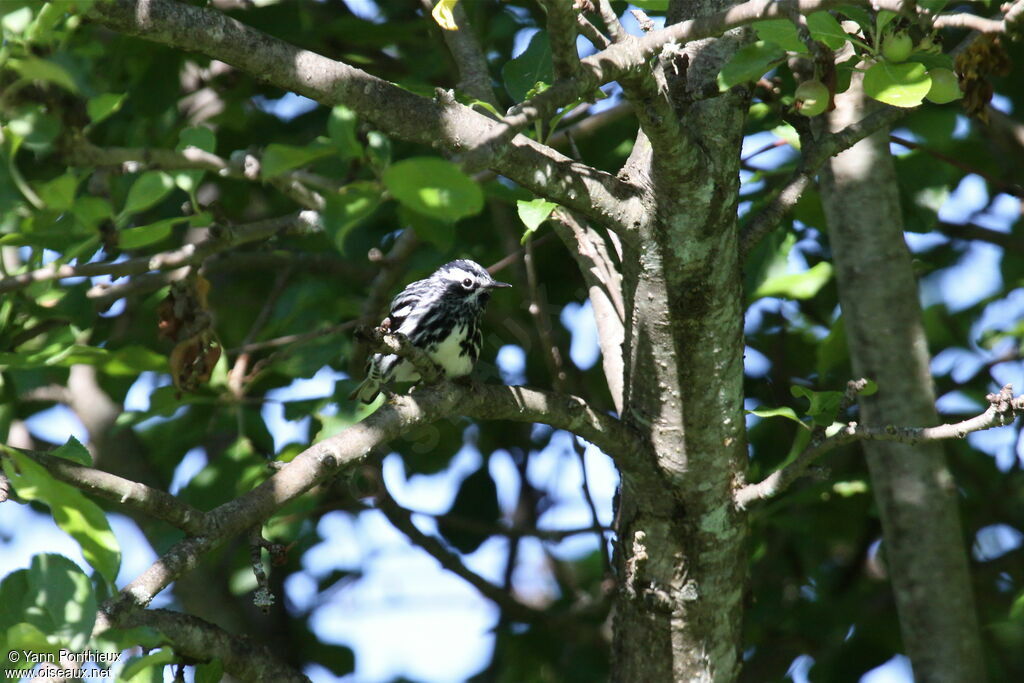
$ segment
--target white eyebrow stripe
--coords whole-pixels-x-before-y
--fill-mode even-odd
[[[406,305],[399,309],[392,311],[391,314],[392,316],[401,317],[407,317],[412,309],[412,305]]]

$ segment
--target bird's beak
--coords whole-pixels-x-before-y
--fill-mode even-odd
[[[509,283],[501,282],[492,280],[487,287],[492,288],[510,288],[513,286]]]

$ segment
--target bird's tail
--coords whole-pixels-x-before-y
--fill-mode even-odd
[[[371,376],[367,376],[348,396],[349,401],[357,399],[366,404],[370,404],[376,399],[380,392],[380,382]]]

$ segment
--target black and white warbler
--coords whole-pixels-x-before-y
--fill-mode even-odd
[[[468,375],[478,359],[482,344],[480,320],[490,297],[490,289],[512,287],[507,283],[495,281],[483,267],[472,260],[454,260],[442,266],[429,277],[409,284],[391,303],[390,312],[381,324],[383,328],[406,335],[412,345],[423,350],[444,372],[448,378]],[[366,379],[348,396],[350,400],[357,399],[369,404],[376,398],[382,385],[394,381],[417,381],[420,375],[409,361],[396,355],[377,353],[368,358]]]

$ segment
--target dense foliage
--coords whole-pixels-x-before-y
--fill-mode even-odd
[[[44,451],[167,491],[185,454],[199,448],[207,463],[177,494],[179,500],[208,511],[245,493],[302,450],[373,412],[345,398],[360,378],[367,349],[353,335],[359,325],[375,324],[400,286],[459,256],[494,265],[516,289],[494,295],[487,313],[479,380],[568,390],[602,412],[615,409],[600,362],[572,362],[573,329],[561,321],[587,300],[587,285],[549,223],[556,205],[503,178],[444,159],[436,150],[387,135],[345,107],[302,100],[220,61],[113,32],[81,12],[91,3],[6,0],[0,9],[4,43],[0,49],[0,247],[3,251],[0,311],[0,435],[13,497],[49,515],[79,542],[92,571],[51,553],[7,575],[0,587],[0,641],[11,650],[82,649],[90,639],[97,605],[114,593],[121,553],[105,515],[120,506],[72,487],[22,451]],[[926,103],[901,120],[893,136],[904,215],[920,281],[940,411],[949,423],[984,411],[986,394],[1012,380],[1023,390],[1024,241],[1020,199],[1024,189],[1024,81],[1009,66],[1024,63],[1023,42],[989,41],[977,80],[996,92],[996,111],[985,110],[985,92],[944,104]],[[781,679],[801,654],[813,657],[813,680],[851,681],[902,651],[875,507],[859,444],[831,452],[822,473],[751,509],[743,671],[750,680]],[[806,445],[815,419],[832,423],[838,394],[852,377],[820,199],[812,184],[783,224],[751,250],[745,267],[747,395],[751,481],[759,481]],[[312,612],[283,600],[285,577],[302,570],[304,553],[319,543],[318,521],[328,512],[362,516],[368,507],[389,505],[377,462],[309,492],[273,514],[262,535],[276,546],[268,586],[279,599],[263,614],[253,604],[248,539],[219,546],[174,587],[173,606],[260,642],[298,670],[314,662],[340,677],[356,666],[352,650],[322,642],[311,626]],[[465,478],[437,530],[448,548],[469,557],[490,538],[533,527],[558,501],[549,482],[527,475],[532,456],[551,448],[576,468],[584,447],[563,431],[510,422],[451,419],[409,433],[389,444],[409,478],[443,472],[465,446],[481,453],[483,465]],[[950,443],[945,449],[955,478],[990,672],[997,681],[1024,677],[1023,475],[1017,425]],[[204,2],[286,42],[349,63],[421,95],[456,87],[458,75],[440,29],[418,2],[380,1],[368,19],[340,1],[251,2]],[[554,600],[539,606],[550,617],[523,624],[513,615],[499,617],[490,676],[502,680],[597,680],[607,676],[611,647],[606,626],[612,574],[593,541],[584,554],[547,553]],[[754,217],[801,162],[794,99],[798,81],[787,64],[807,49],[791,23],[766,22],[719,76],[722,90],[758,81],[746,119],[740,219]],[[531,96],[554,76],[543,11],[533,0],[461,2],[485,52],[499,112]],[[638,120],[611,85],[562,115],[530,126],[529,135],[613,175],[631,152]],[[951,51],[969,32],[955,27],[941,32],[941,48],[917,50],[909,60],[889,44],[867,91],[885,103],[914,107],[955,62]],[[344,374],[329,397],[284,401],[286,420],[310,418],[293,442],[276,446],[263,409],[273,393],[326,367]],[[811,34],[834,50],[849,44],[843,20],[859,21],[876,45],[894,18],[919,49],[926,36],[911,22],[855,8],[810,21]],[[92,640],[92,647],[148,649],[131,670],[161,681],[163,665],[181,661],[156,629],[112,629]],[[49,443],[25,424],[56,405],[70,407],[87,430],[88,442]],[[487,461],[498,450],[517,463],[517,505],[503,509]],[[139,513],[134,519],[159,555],[186,535],[181,529]],[[342,590],[361,579],[358,566],[319,577],[318,592]],[[829,89],[844,88],[859,57],[851,53],[846,68],[819,76]],[[525,365],[497,365],[498,350],[522,348]],[[132,389],[149,393],[147,407],[121,410]],[[512,592],[517,535],[511,534],[505,590]],[[220,663],[199,663],[195,680],[217,680]],[[805,89],[800,106],[813,115],[822,93]],[[456,97],[484,112],[495,107],[463,92]],[[657,18],[663,2],[637,2]],[[627,21],[625,2],[610,4]]]

